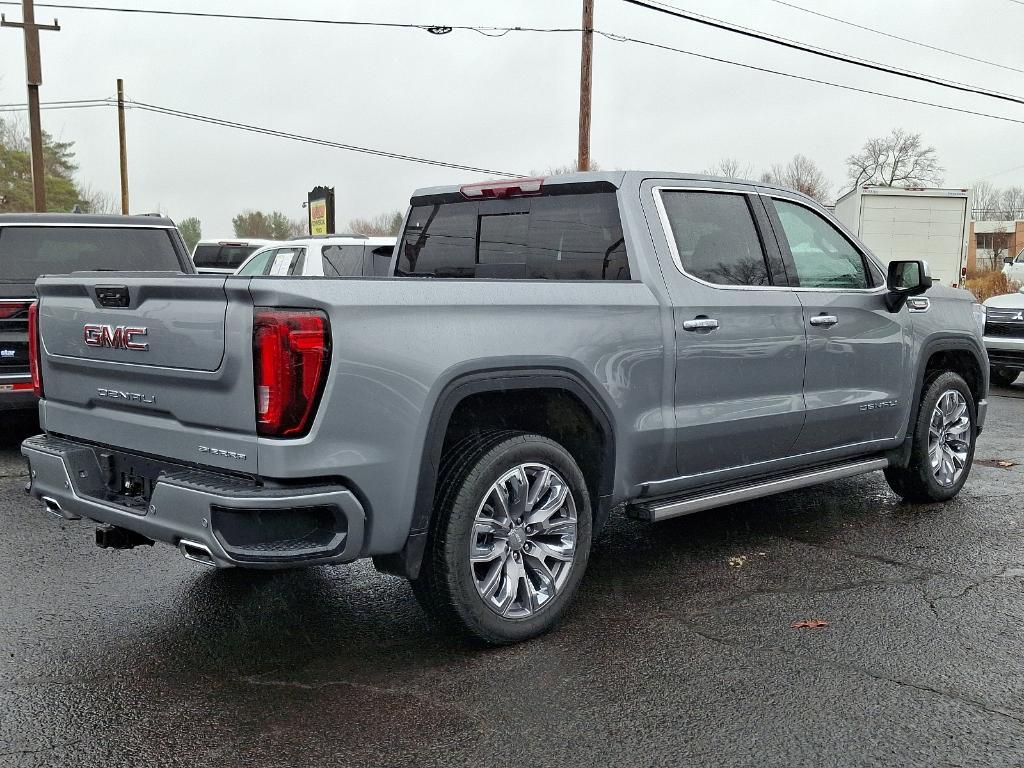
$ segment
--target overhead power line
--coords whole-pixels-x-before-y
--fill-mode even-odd
[[[228,13],[199,11],[187,11],[147,8],[134,8],[57,3],[34,3],[36,8],[48,8],[60,10],[85,11],[215,19],[282,22],[336,26],[367,27],[422,30],[435,34],[446,34],[452,31],[473,31],[488,36],[502,36],[512,31],[545,32],[580,32],[579,28],[485,26],[481,25],[442,25],[371,21],[329,19],[321,18]],[[20,0],[0,0],[0,5],[21,6]]]
[[[1024,74],[1024,69],[976,57],[894,34],[882,30],[857,23],[783,0],[770,0],[771,2],[848,26],[899,41],[963,59],[1015,72]]]
[[[1024,98],[989,90],[966,84],[945,80],[928,75],[897,68],[877,62],[861,59],[826,49],[812,46],[749,28],[736,25],[717,19],[692,13],[661,2],[649,2],[645,0],[620,0],[624,3],[696,23],[816,56],[888,74],[964,92],[1024,105]]]

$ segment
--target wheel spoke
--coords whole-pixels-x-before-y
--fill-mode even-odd
[[[506,556],[508,551],[508,543],[506,539],[502,538],[493,538],[483,546],[475,545],[471,553],[471,562],[476,563],[485,563]]]
[[[557,483],[559,484],[552,483],[550,487],[550,493],[541,499],[541,503],[530,513],[526,520],[527,525],[537,525],[546,522],[551,516],[562,508],[568,495],[568,486],[562,482]]]
[[[530,488],[526,504],[526,510],[529,511],[533,509],[539,500],[549,488],[553,474],[550,469],[545,467],[536,474]]]
[[[552,542],[541,539],[531,539],[532,549],[537,551],[537,556],[544,557],[548,557],[562,561],[570,561],[574,557],[575,543]]]
[[[557,518],[550,520],[543,524],[538,535],[549,536],[575,536],[577,529],[577,524],[575,520],[564,518]]]

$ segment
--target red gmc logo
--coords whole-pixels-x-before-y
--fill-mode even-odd
[[[147,335],[148,330],[144,327],[115,326],[99,324],[85,324],[83,332],[83,337],[86,345],[96,347],[103,347],[141,351],[148,351],[148,343],[136,341],[136,337]]]

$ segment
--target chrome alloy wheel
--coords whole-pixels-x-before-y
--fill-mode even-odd
[[[577,511],[573,496],[566,481],[551,467],[538,463],[524,463],[503,474],[487,491],[474,519],[469,556],[472,575],[478,593],[490,609],[502,617],[516,619],[529,617],[555,597],[566,582],[575,558],[577,538]]]
[[[967,402],[961,393],[955,390],[948,390],[940,396],[933,411],[929,427],[928,448],[931,469],[938,484],[943,487],[951,487],[959,480],[965,469],[972,438],[972,425]]]

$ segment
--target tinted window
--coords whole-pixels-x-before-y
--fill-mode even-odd
[[[323,274],[327,277],[338,277],[361,276],[363,271],[363,245],[326,245],[321,248],[322,256]]]
[[[251,260],[238,270],[236,274],[250,276],[263,274],[271,257],[275,251],[271,250],[266,250],[255,255]]]
[[[168,231],[163,229],[96,227],[13,227],[0,228],[0,282],[33,282],[40,274],[65,274],[80,270],[155,271],[181,271],[181,266]]]
[[[197,246],[193,255],[193,262],[197,268],[234,269],[244,262],[246,258],[257,250],[259,246],[253,245],[230,245],[208,244]]]
[[[826,288],[865,288],[870,286],[863,257],[852,244],[832,225],[822,217],[808,208],[782,200],[775,199],[774,203],[791,252],[800,286]]]
[[[614,191],[584,194],[550,195],[478,202],[460,202],[413,207],[400,246],[395,275],[473,278],[590,280],[629,280],[630,274]]]
[[[724,285],[766,286],[771,282],[763,249],[745,195],[728,193],[673,191],[662,191],[662,199],[681,264],[687,273],[707,282]]]
[[[372,268],[374,276],[385,276],[389,274],[392,257],[395,246],[388,245],[375,248],[372,252]]]

